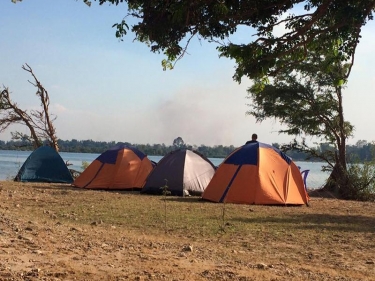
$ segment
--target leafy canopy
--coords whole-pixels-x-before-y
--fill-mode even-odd
[[[183,0],[165,0],[161,1],[151,0],[98,0],[100,5],[107,3],[118,5],[123,4],[127,11],[123,20],[114,25],[117,37],[122,38],[129,30],[135,33],[136,39],[149,45],[152,52],[162,52],[167,56],[167,60],[163,61],[163,68],[172,68],[175,62],[183,56],[191,39],[195,36],[202,39],[215,42],[219,44],[217,48],[221,55],[235,60],[237,65],[234,79],[241,82],[241,77],[246,76],[252,79],[270,75],[276,75],[279,70],[297,63],[305,59],[307,51],[314,42],[327,40],[341,42],[338,49],[344,60],[354,55],[355,48],[359,41],[361,28],[369,20],[373,19],[375,0],[352,0],[348,1],[336,0],[311,0],[307,1],[295,0]],[[230,43],[230,36],[236,33],[239,27],[249,27],[249,41],[238,44]],[[136,23],[129,27],[127,17],[138,19]],[[285,28],[282,34],[276,35],[275,28]],[[88,5],[91,1],[83,0]]]
[[[307,152],[328,162],[331,167],[339,165],[346,168],[345,152],[346,140],[352,134],[354,127],[344,119],[342,90],[345,85],[354,60],[343,62],[339,50],[339,43],[326,41],[321,45],[316,44],[316,48],[308,51],[305,60],[291,67],[286,67],[279,71],[275,77],[268,79],[255,79],[253,85],[248,91],[251,102],[248,114],[253,115],[260,122],[267,118],[274,118],[286,126],[282,129],[278,132],[296,136],[292,147]],[[320,138],[335,146],[334,150],[322,153],[318,153],[315,149],[309,149],[303,140],[301,144],[296,141],[298,136],[310,136]],[[338,151],[338,158],[335,152]]]

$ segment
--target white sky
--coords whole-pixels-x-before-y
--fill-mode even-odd
[[[32,77],[20,67],[27,62],[49,93],[51,101],[51,112],[57,116],[55,123],[58,137],[64,140],[126,141],[131,143],[146,144],[164,143],[169,146],[178,135],[187,143],[194,145],[242,145],[254,132],[258,134],[260,141],[270,144],[288,142],[292,137],[277,134],[280,125],[272,120],[259,124],[250,116],[245,114],[247,109],[246,89],[251,85],[247,79],[240,84],[233,81],[234,62],[219,57],[214,45],[204,42],[194,41],[189,49],[189,54],[182,59],[173,71],[163,71],[160,63],[164,56],[151,53],[145,44],[133,42],[134,34],[128,34],[122,43],[115,38],[114,23],[120,22],[126,13],[125,6],[100,6],[95,1],[89,9],[81,0],[28,0],[15,4],[8,0],[0,0],[0,83],[11,90],[13,100],[23,109],[38,108],[40,103],[35,94],[35,88],[27,82]],[[358,140],[375,141],[375,130],[372,125],[375,100],[375,73],[373,66],[375,62],[375,24],[371,21],[363,30],[361,42],[356,53],[356,59],[344,97],[345,118],[355,126],[355,136],[348,143],[353,144]],[[10,140],[10,131],[17,128],[13,127],[0,134],[0,140]],[[27,128],[17,129],[27,134]],[[245,36],[242,31],[238,38]]]

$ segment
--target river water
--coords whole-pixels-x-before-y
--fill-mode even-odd
[[[0,181],[13,179],[27,158],[31,153],[31,151],[22,151],[0,150]],[[295,161],[296,165],[300,167],[301,171],[306,170],[310,170],[307,179],[307,188],[318,188],[325,184],[328,174],[321,171],[321,169],[324,163],[318,162],[303,162]],[[59,152],[64,161],[70,164],[69,168],[79,171],[82,171],[82,165],[84,161],[90,163],[97,158],[101,154],[89,153],[81,153]],[[220,165],[225,158],[209,158],[210,161],[216,166]],[[161,156],[147,156],[151,160],[157,162],[163,157]]]

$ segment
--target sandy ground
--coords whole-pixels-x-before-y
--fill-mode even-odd
[[[350,202],[353,210],[360,212],[361,208],[366,210],[366,230],[351,237],[346,235],[334,237],[325,244],[317,239],[308,242],[296,238],[300,243],[293,243],[293,237],[277,240],[265,238],[261,241],[246,240],[242,237],[237,237],[227,240],[218,236],[195,239],[178,234],[162,233],[158,236],[150,235],[144,230],[139,231],[108,225],[99,221],[84,225],[71,222],[63,222],[48,210],[48,204],[58,204],[62,198],[52,198],[49,189],[37,196],[41,211],[44,215],[40,217],[29,217],[26,206],[31,202],[35,203],[35,196],[27,185],[15,188],[6,182],[0,183],[0,280],[157,280],[314,280],[375,280],[375,203]],[[312,198],[312,204],[316,210],[330,209],[330,214],[335,211],[347,213],[348,203],[333,199],[321,198]],[[369,228],[368,223],[373,223],[374,228]]]

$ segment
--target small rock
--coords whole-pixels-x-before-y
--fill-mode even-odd
[[[186,257],[186,253],[182,252],[180,252],[178,256],[181,257]]]
[[[28,237],[19,235],[18,238],[18,239],[23,240],[30,242],[34,241],[33,240],[33,238],[32,237]]]
[[[263,263],[260,263],[255,266],[259,269],[266,269],[267,267],[267,265]]]
[[[103,221],[101,220],[99,221],[95,221],[90,224],[92,225],[98,225],[103,224]]]
[[[187,251],[192,252],[193,250],[193,246],[191,245],[187,245],[183,247],[183,251]]]
[[[77,227],[71,227],[71,229],[69,230],[73,231],[82,232],[82,229],[81,229]]]

